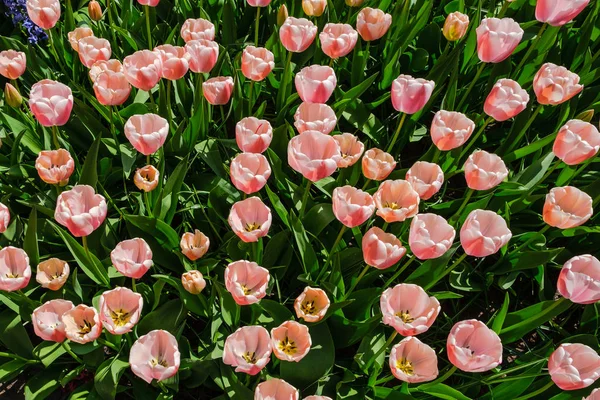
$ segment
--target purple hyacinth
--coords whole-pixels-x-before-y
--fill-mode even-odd
[[[39,41],[47,40],[48,37],[45,31],[34,23],[29,17],[26,8],[26,0],[2,0],[6,8],[5,15],[10,18],[14,26],[18,26],[20,25],[28,32],[28,41],[31,43],[36,43]]]

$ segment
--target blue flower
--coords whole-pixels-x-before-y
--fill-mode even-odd
[[[28,34],[28,41],[31,43],[36,43],[39,41],[47,40],[48,37],[45,31],[35,24],[29,17],[26,8],[26,0],[2,0],[7,10],[4,14],[10,18],[15,27],[20,26],[25,29]]]

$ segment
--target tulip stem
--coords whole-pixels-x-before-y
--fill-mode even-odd
[[[96,338],[97,342],[100,343],[100,344],[110,348],[113,350],[118,352],[119,350],[114,344],[101,338]]]
[[[84,363],[70,348],[66,343],[64,340],[61,344],[61,345],[68,354],[77,362],[81,364],[85,364]]]
[[[137,292],[137,289],[136,282],[135,278],[132,278],[132,288],[133,292]]]
[[[257,9],[255,25],[255,46],[258,46],[259,36],[259,27],[260,15],[261,7],[256,7]]]
[[[194,113],[196,113],[200,107],[202,99],[202,90],[203,76],[202,72],[197,74],[196,86],[194,94],[194,102],[193,106],[194,110]]]
[[[330,68],[333,67],[334,62],[334,58],[331,58],[329,63],[328,65]]]
[[[330,263],[333,255],[347,228],[344,224],[338,234],[331,249],[328,253],[328,255],[324,265],[316,279],[315,282],[318,282],[326,271],[328,266]]]
[[[437,379],[433,382],[431,384],[443,383],[446,380],[452,375],[454,374],[454,373],[457,369],[457,367],[453,365],[444,375]]]
[[[354,290],[363,277],[365,276],[368,271],[370,267],[369,265],[366,265],[361,272],[357,278],[351,285],[347,293],[346,293],[342,299],[342,301],[346,300],[349,296]]]
[[[411,264],[416,258],[414,256],[408,260],[391,278],[387,280],[383,286],[385,288],[386,288],[392,284]]]
[[[445,269],[442,273],[427,284],[424,288],[426,291],[430,289],[438,282],[450,273],[468,256],[465,252],[464,254],[457,259],[451,266]]]
[[[252,115],[253,103],[253,87],[255,82],[252,80],[250,84],[248,102],[248,115],[250,116]]]
[[[390,153],[394,146],[394,145],[398,138],[401,130],[406,118],[407,113],[402,113],[398,126],[395,132],[391,142],[386,151],[386,152]]]
[[[59,135],[57,126],[53,124],[52,129],[52,137],[53,143],[55,147],[57,150],[60,149],[60,145],[58,139],[58,135]]]
[[[527,246],[528,245],[538,236],[534,234],[527,240],[522,244],[515,249],[512,253],[517,253]],[[550,227],[551,226],[546,224],[543,228],[538,231],[537,233],[542,234],[546,232]]]
[[[514,147],[517,143],[519,143],[522,138],[539,113],[543,107],[543,106],[544,105],[540,104],[538,106],[532,114],[529,119],[518,134],[517,135],[516,139],[511,140],[508,146],[507,152],[510,152]],[[501,155],[503,154],[498,154]]]
[[[287,91],[289,71],[293,54],[293,52],[289,51],[288,52],[282,78],[280,82],[280,86],[278,94],[278,99],[277,103],[278,105],[277,110],[280,111],[284,107],[287,97]]]
[[[108,106],[109,112],[110,132],[112,136],[115,143],[116,152],[119,157],[120,158],[121,158],[121,154],[120,145],[118,140],[116,131],[114,128],[114,113],[113,106]]]
[[[302,197],[301,203],[301,207],[299,211],[299,217],[300,221],[303,218],[304,214],[307,204],[311,186],[312,183],[313,182],[307,179],[307,183]]]
[[[441,150],[436,146],[435,147],[434,153],[432,159],[431,163],[437,163],[441,154]]]
[[[146,157],[146,163],[147,165],[151,165],[151,157],[149,153]]]
[[[548,389],[552,387],[554,383],[551,379],[548,383],[541,388],[535,391],[524,396],[519,397],[514,400],[524,400],[532,398],[544,392]]]
[[[111,6],[111,2],[112,1],[108,0],[106,2],[106,6],[108,17],[109,25],[113,42],[115,47],[117,47],[115,31],[113,28],[113,20]]]
[[[389,224],[388,222],[384,222],[384,223],[381,228],[383,231],[387,231],[386,230]]]
[[[367,179],[364,184],[362,188],[360,189],[364,191],[365,191],[365,190],[369,185],[371,181],[370,179]]]
[[[18,355],[5,352],[0,352],[0,357],[3,358],[10,358],[15,360],[19,360],[27,362],[28,364],[35,363],[39,363],[39,361],[35,360],[29,360],[23,357],[19,356]]]
[[[149,50],[152,50],[152,41],[151,34],[150,15],[150,9],[148,5],[144,5],[144,10],[146,22],[147,31],[148,41]]]
[[[88,247],[87,236],[82,236],[82,243],[87,257],[90,258],[89,248]]]
[[[169,131],[171,128],[172,120],[171,109],[172,111],[171,104],[171,98],[172,82],[171,80],[167,80],[166,91],[166,99],[167,111],[166,109],[167,115],[167,119],[169,127]]]
[[[459,208],[457,212],[450,218],[451,220],[455,219],[457,220],[459,219],[461,214],[466,206],[468,204],[470,199],[474,193],[474,190],[469,188],[466,192],[464,196],[464,199]]]
[[[503,17],[507,10],[510,5],[510,1],[506,0],[505,0],[501,9],[499,13],[498,14],[497,18],[501,18],[500,19]]]
[[[148,217],[153,217],[152,210],[150,205],[148,192],[144,191],[144,199],[146,206]]]
[[[479,137],[481,136],[485,129],[494,119],[491,117],[489,117],[474,135],[470,138],[468,142],[461,152],[459,157],[458,160],[461,160],[462,158],[476,142]]]
[[[474,86],[481,75],[486,64],[482,62],[478,68],[475,76],[471,81],[458,106],[455,111],[460,111],[462,107],[462,106],[468,97]]]
[[[536,35],[536,37],[531,45],[523,57],[518,65],[515,70],[516,74],[520,73],[522,68],[525,64],[533,51],[537,46],[540,40],[542,35],[547,27],[547,23],[544,23]]]
[[[368,370],[373,363],[376,359],[381,353],[386,351],[388,347],[392,344],[396,337],[398,333],[395,329],[394,331],[390,336],[383,347],[381,348],[370,358],[365,366],[365,370]]]

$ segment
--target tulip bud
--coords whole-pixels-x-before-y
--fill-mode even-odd
[[[95,21],[98,21],[102,19],[102,10],[100,4],[95,0],[91,0],[88,5],[88,12],[91,19]]]
[[[364,1],[365,0],[346,0],[345,2],[347,6],[352,7],[361,7]]]
[[[22,97],[19,92],[14,86],[9,83],[6,83],[5,90],[5,102],[10,106],[14,108],[17,108],[21,106],[22,102]]]
[[[589,109],[577,115],[574,119],[584,121],[586,122],[590,122],[594,115],[594,111],[593,109]]]
[[[443,27],[443,34],[445,38],[449,41],[456,41],[461,39],[465,34],[467,30],[469,24],[469,20],[468,16],[459,12],[453,12],[447,16],[446,20]]]
[[[279,26],[283,25],[283,24],[288,17],[288,10],[285,4],[284,4],[282,5],[281,5],[278,11],[277,18],[277,25]]]

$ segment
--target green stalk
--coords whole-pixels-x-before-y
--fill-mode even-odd
[[[486,64],[482,62],[478,68],[475,77],[471,81],[467,89],[467,90],[463,96],[456,110],[459,111],[461,110],[462,106],[468,97],[474,86],[481,75]]]
[[[510,152],[520,141],[537,116],[540,112],[544,105],[540,104],[538,106],[532,114],[529,119],[519,133],[518,133],[516,138],[510,142],[507,152]]]
[[[310,186],[311,188],[312,181],[311,181],[307,179],[307,183],[303,194],[300,211],[299,212],[299,217],[300,221],[303,218],[306,207],[307,204],[310,191]]]
[[[318,282],[322,277],[326,271],[331,261],[333,255],[347,228],[344,224],[338,234],[331,249],[328,253],[328,255],[324,265],[321,269],[321,271],[318,275],[315,281],[316,282]]]
[[[74,360],[80,364],[84,364],[84,363],[70,348],[66,343],[64,340],[61,344],[61,345],[67,353],[72,356]]]
[[[414,256],[408,260],[391,278],[387,280],[383,286],[383,288],[386,288],[390,286],[411,264],[416,258]]]
[[[474,190],[469,188],[466,192],[462,203],[458,210],[450,219],[451,220],[460,218],[461,213],[469,202],[470,199],[474,193]]]
[[[546,385],[539,389],[535,391],[524,396],[519,397],[513,400],[524,400],[532,398],[537,396],[553,386],[555,384],[554,383],[551,379]]]
[[[146,23],[147,32],[148,42],[149,49],[152,50],[152,43],[151,32],[150,17],[149,12],[150,14],[150,9],[148,5],[144,5],[144,8]]]
[[[255,46],[258,46],[259,36],[259,24],[261,7],[256,7],[257,9],[255,25]]]
[[[287,98],[287,89],[289,77],[289,71],[293,54],[293,52],[288,52],[288,53],[284,67],[283,75],[281,80],[278,94],[277,105],[278,105],[277,110],[280,111],[283,107]]]
[[[386,151],[386,152],[390,153],[394,146],[394,145],[398,138],[401,130],[406,118],[407,113],[402,113],[398,126],[395,132],[391,142]]]
[[[459,158],[458,157],[459,160],[466,155],[470,148],[474,145],[477,140],[482,134],[487,126],[494,120],[492,117],[489,117],[480,128],[476,133],[476,134],[471,137],[466,145],[461,152]]]
[[[366,265],[361,272],[357,278],[351,285],[348,291],[344,296],[342,299],[342,301],[346,300],[356,287],[360,281],[366,274],[371,266],[367,265]]]
[[[52,129],[52,137],[53,143],[56,149],[60,149],[61,148],[58,140],[58,135],[59,135],[57,126],[53,125],[51,129]]]
[[[432,281],[427,284],[424,288],[425,290],[429,290],[431,288],[438,282],[450,273],[468,256],[465,252],[461,257],[454,262],[451,266],[447,268],[436,278]]]
[[[536,237],[536,235],[532,235],[529,239],[522,244],[513,251],[511,252],[513,253],[517,253],[519,252],[533,241]],[[543,228],[538,231],[538,233],[542,234],[546,232],[550,227],[550,225],[545,225]]]
[[[534,41],[528,49],[528,50],[518,65],[515,70],[516,74],[518,74],[521,72],[522,68],[525,64],[533,51],[537,46],[542,35],[546,28],[547,28],[548,24],[544,23],[538,32]]]

